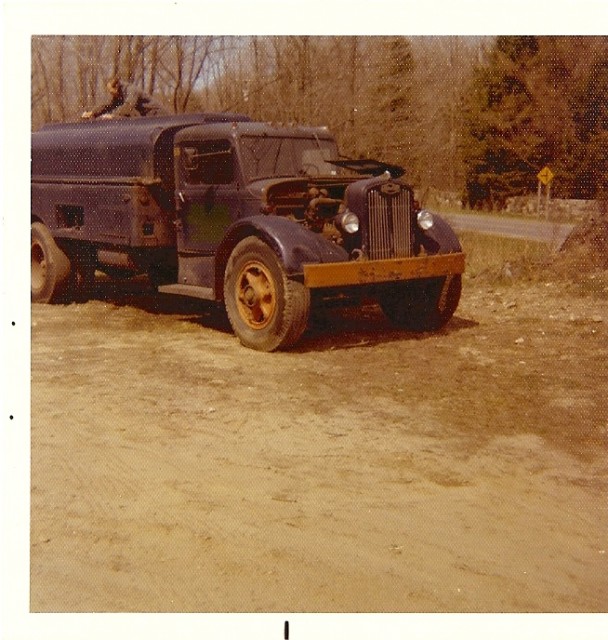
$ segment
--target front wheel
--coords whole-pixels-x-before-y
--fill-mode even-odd
[[[261,351],[272,351],[293,345],[300,337],[307,325],[310,309],[310,292],[303,284],[288,278],[279,259],[272,249],[258,238],[252,237],[243,240],[234,249],[227,264],[224,281],[224,297],[227,314],[233,330],[244,346]]]
[[[459,303],[462,289],[462,276],[458,274],[439,278],[416,280],[396,284],[381,293],[379,300],[381,308],[390,321],[397,326],[416,332],[434,331],[444,327],[452,317]]]

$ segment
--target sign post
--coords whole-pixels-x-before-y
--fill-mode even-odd
[[[546,190],[545,213],[546,217],[549,217],[549,205],[551,190],[551,183],[554,178],[554,174],[548,166],[545,166],[537,175],[538,180],[537,201],[537,213],[540,218],[541,202],[541,197],[542,185],[545,185]]]

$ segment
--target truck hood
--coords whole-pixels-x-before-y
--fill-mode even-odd
[[[276,197],[291,196],[291,197],[306,196],[311,188],[325,189],[334,194],[343,194],[347,186],[362,179],[361,176],[339,176],[324,175],[320,176],[312,176],[273,178],[254,181],[247,185],[247,189],[251,195],[265,202]]]
[[[386,163],[371,159],[345,159],[343,160],[327,160],[328,163],[341,167],[363,176],[369,176],[376,177],[388,172],[392,178],[401,178],[405,173],[405,169],[399,166]]]
[[[274,178],[257,180],[248,184],[247,189],[252,195],[265,201],[269,194],[277,190],[284,192],[288,191],[297,192],[307,192],[309,181],[309,177],[295,177],[291,178],[287,177],[285,178]]]

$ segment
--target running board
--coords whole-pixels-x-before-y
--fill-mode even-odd
[[[164,293],[189,297],[193,297],[208,300],[215,300],[214,290],[210,288],[192,285],[178,284],[171,284],[169,285],[163,285],[158,287],[159,293]]]

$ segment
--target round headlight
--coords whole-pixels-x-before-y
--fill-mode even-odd
[[[347,233],[352,234],[356,233],[359,229],[360,223],[359,219],[357,215],[347,210],[336,218],[337,226]]]
[[[432,213],[428,211],[423,209],[423,210],[419,211],[417,215],[417,220],[418,224],[421,229],[426,231],[433,227],[434,221]]]

